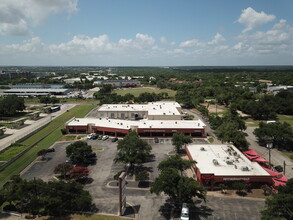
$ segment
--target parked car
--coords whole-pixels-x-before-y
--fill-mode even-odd
[[[277,166],[275,166],[274,169],[278,172],[283,172],[283,167],[279,165]]]
[[[189,208],[188,208],[186,203],[183,203],[182,206],[181,214],[181,218],[179,219],[184,220],[189,220]]]
[[[158,137],[155,137],[154,140],[155,143],[159,143],[159,141]]]
[[[118,138],[116,137],[114,138],[110,141],[114,142],[118,141]]]
[[[102,140],[103,136],[101,135],[99,135],[98,138],[98,140]]]
[[[92,133],[87,135],[87,139],[92,139],[93,138],[93,134]]]
[[[55,149],[53,148],[48,148],[47,151],[47,153],[51,152],[55,152]]]
[[[107,140],[109,137],[110,136],[104,135],[102,138],[103,141]]]

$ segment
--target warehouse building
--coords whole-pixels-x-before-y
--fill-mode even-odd
[[[186,150],[187,154],[190,160],[195,160],[196,164],[193,167],[197,181],[202,185],[211,189],[212,191],[215,187],[219,187],[220,184],[231,185],[235,182],[244,182],[251,185],[255,187],[259,187],[266,184],[271,185],[273,184],[272,177],[267,171],[256,162],[251,161],[244,155],[235,147],[231,145],[187,145]]]
[[[64,89],[46,88],[24,88],[22,89],[10,89],[6,90],[1,94],[4,95],[11,95],[24,96],[28,97],[29,96],[38,96],[55,95],[65,95],[67,94],[72,90],[68,89]]]
[[[141,85],[140,82],[141,81],[135,80],[105,80],[103,81],[96,81],[95,80],[94,85],[99,85],[108,84],[113,85],[113,86],[118,88],[127,87],[136,87]]]

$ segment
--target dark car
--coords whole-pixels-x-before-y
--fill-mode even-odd
[[[112,139],[111,142],[115,142],[118,141],[118,138],[116,137]]]
[[[55,152],[55,149],[53,148],[48,148],[47,151],[47,153],[51,152]]]
[[[277,166],[275,166],[274,169],[278,172],[283,172],[283,167],[279,165]]]
[[[159,143],[159,140],[156,136],[154,140],[155,143]]]

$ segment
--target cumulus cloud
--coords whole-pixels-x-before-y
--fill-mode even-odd
[[[140,50],[145,49],[150,47],[155,44],[155,39],[152,37],[146,34],[137,33],[135,37],[135,39],[120,39],[118,43],[118,47],[133,49],[138,49]]]
[[[243,34],[238,37],[239,42],[233,46],[233,49],[240,51],[244,53],[247,53],[252,56],[255,56],[259,54],[290,54],[293,49],[293,28],[287,24],[286,20],[282,19],[277,23],[275,24],[267,31],[258,31],[252,34]]]
[[[187,41],[181,42],[179,46],[185,48],[200,47],[206,46],[205,45],[205,43],[201,42],[197,39],[195,38],[196,39],[192,39]]]
[[[216,35],[215,35],[213,40],[207,43],[210,45],[215,45],[220,43],[221,42],[225,41],[225,39],[220,33],[216,33]]]
[[[63,53],[68,54],[73,54],[71,53],[80,54],[95,53],[97,54],[110,51],[113,49],[113,45],[109,42],[109,39],[107,35],[101,35],[97,37],[91,37],[83,35],[78,35],[73,37],[73,39],[67,42],[59,44],[49,45],[48,48],[52,53],[63,54]]]
[[[258,12],[253,9],[254,8],[249,7],[243,10],[242,9],[242,13],[238,19],[237,22],[244,25],[246,27],[242,32],[244,33],[249,31],[255,28],[265,24],[274,20],[275,19],[275,15],[267,14],[264,12]]]
[[[41,24],[53,13],[60,13],[61,11],[65,11],[69,14],[78,11],[77,6],[78,0],[0,0],[0,35],[27,35],[31,33],[30,28],[32,26],[36,26]]]

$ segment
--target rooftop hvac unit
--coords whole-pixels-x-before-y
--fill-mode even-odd
[[[205,148],[203,147],[200,148],[201,151],[205,151]]]
[[[213,164],[215,165],[219,165],[219,162],[215,159],[213,159]]]
[[[241,171],[249,171],[249,170],[248,166],[241,166]]]
[[[226,159],[226,163],[229,165],[233,165],[233,162],[235,162],[231,159],[227,160]]]

